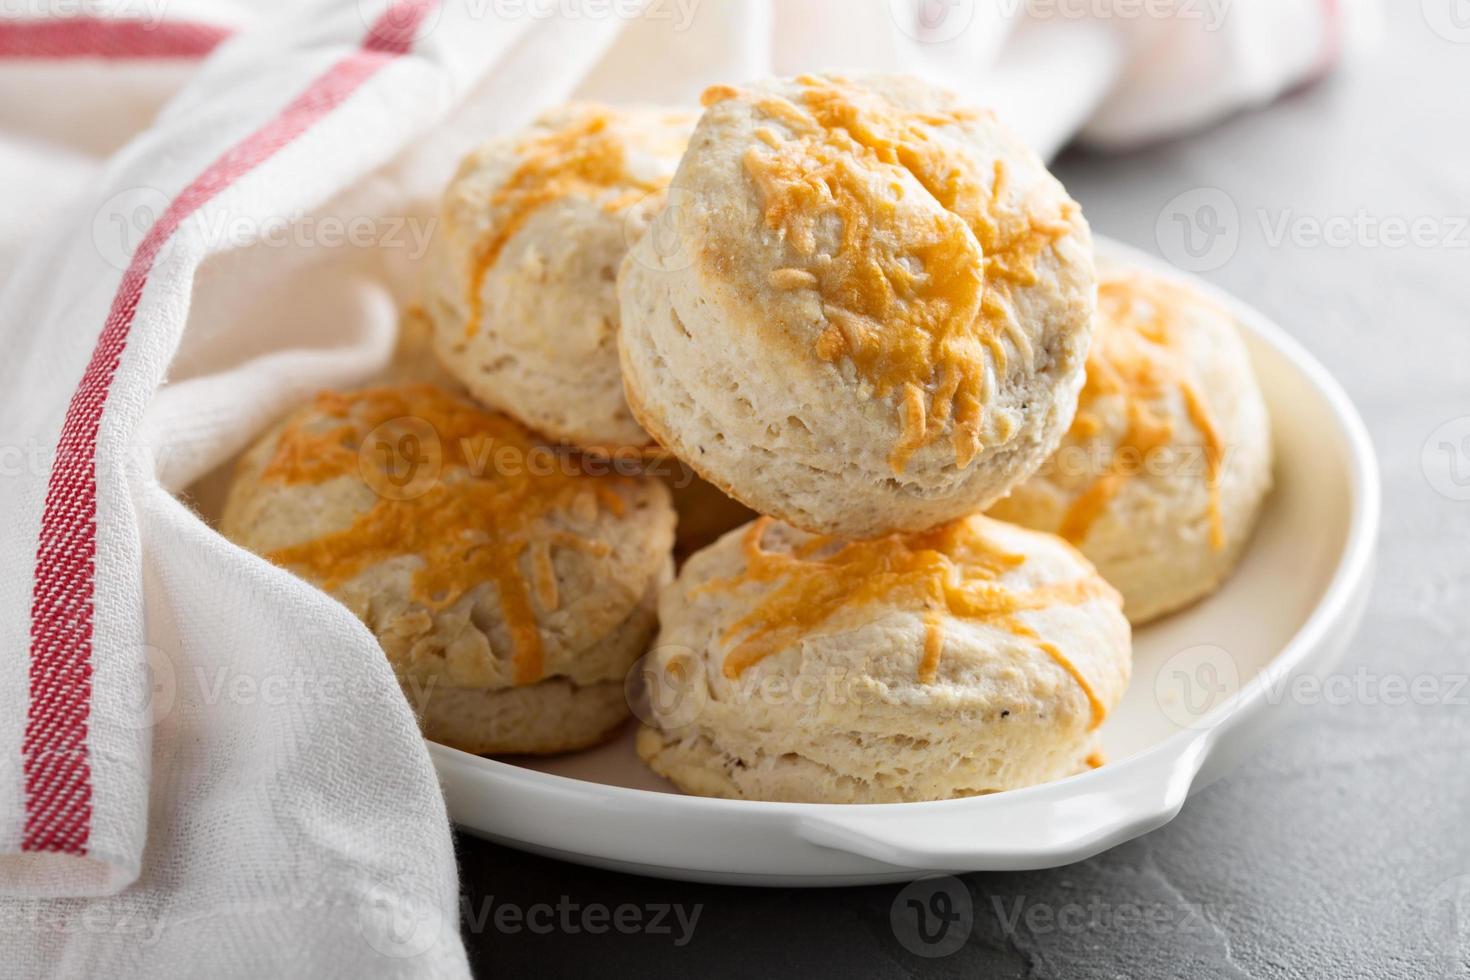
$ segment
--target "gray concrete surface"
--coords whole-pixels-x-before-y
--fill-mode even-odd
[[[1228,201],[1236,244],[1208,256],[1204,275],[1275,316],[1337,375],[1367,418],[1384,471],[1385,513],[1377,586],[1364,627],[1342,665],[1345,695],[1303,710],[1252,762],[1192,799],[1172,825],[1085,863],[1043,873],[966,875],[961,886],[973,909],[968,931],[949,955],[932,957],[889,918],[900,889],[883,887],[821,892],[743,890],[645,880],[562,865],[461,837],[467,941],[483,976],[1214,977],[1465,977],[1470,941],[1470,603],[1470,227],[1470,48],[1432,30],[1418,0],[1391,0],[1389,39],[1376,61],[1200,136],[1123,156],[1066,155],[1057,169],[1099,231],[1177,260],[1173,211],[1206,225],[1199,203]],[[701,907],[689,941],[679,946],[680,932],[589,935],[576,912],[547,936],[496,928],[496,905],[569,904]],[[1419,242],[1394,246],[1397,229],[1417,222]],[[1420,695],[1401,699],[1399,682]]]

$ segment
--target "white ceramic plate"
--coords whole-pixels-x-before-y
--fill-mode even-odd
[[[1364,427],[1345,394],[1316,361],[1263,315],[1191,279],[1237,315],[1273,416],[1277,483],[1241,567],[1221,591],[1198,605],[1136,632],[1133,683],[1101,732],[1108,765],[1055,783],[988,796],[930,803],[863,805],[765,803],[685,797],[647,770],[634,755],[631,726],[621,739],[586,753],[522,764],[480,758],[432,744],[453,819],[470,832],[519,848],[587,864],[656,876],[757,885],[841,885],[911,878],[925,872],[1040,868],[1077,861],[1158,827],[1173,818],[1189,794],[1237,766],[1292,703],[1301,677],[1329,673],[1355,630],[1366,602],[1380,506],[1376,465]],[[1156,260],[1110,241],[1098,241],[1099,253],[1179,276]]]

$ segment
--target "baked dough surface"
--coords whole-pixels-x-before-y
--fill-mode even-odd
[[[520,425],[429,384],[400,384],[346,393],[324,392],[266,435],[241,458],[220,524],[226,536],[331,593],[373,631],[431,736],[477,752],[561,750],[607,732],[628,713],[623,697],[609,698],[603,685],[618,686],[653,634],[658,589],[670,579],[674,516],[667,488],[653,477],[588,474],[584,460],[543,445]],[[529,707],[544,697],[547,711],[528,729]]]
[[[992,516],[1061,535],[1078,546],[1124,596],[1126,613],[1137,626],[1212,593],[1235,568],[1271,484],[1271,439],[1268,413],[1237,327],[1227,312],[1186,287],[1152,273],[1120,266],[1101,269],[1099,321],[1078,410],[1066,438],[1038,473],[989,510]]]
[[[656,108],[618,108],[578,102],[546,113],[525,132],[485,143],[466,158],[444,194],[426,273],[426,307],[434,322],[435,347],[444,366],[479,402],[508,413],[551,439],[581,446],[641,446],[649,442],[624,402],[617,350],[619,310],[615,286],[616,273],[631,243],[643,235],[659,205],[695,121],[691,114]]]
[[[645,663],[644,682],[651,686],[638,750],[651,767],[687,792],[736,798],[832,802],[886,802],[939,799],[1011,789],[1059,778],[1083,768],[1096,748],[1095,730],[1122,695],[1131,669],[1130,631],[1117,595],[1078,553],[1057,538],[974,516],[924,533],[845,544],[763,518],[728,535],[690,560],[660,601],[661,630]]]
[[[1080,210],[1032,153],[984,113],[961,106],[951,95],[905,77],[807,77],[712,89],[658,221],[677,234],[645,237],[631,250],[620,275],[624,383],[629,406],[648,432],[716,485],[758,511],[810,530],[853,538],[924,529],[985,507],[1042,463],[1070,423],[1093,320],[1094,275],[1089,232]]]

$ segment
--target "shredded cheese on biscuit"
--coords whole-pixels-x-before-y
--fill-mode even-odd
[[[1056,645],[1043,639],[1024,619],[1025,613],[1104,599],[1121,602],[1114,590],[1095,574],[1022,591],[1007,587],[1002,578],[1025,563],[1024,555],[1003,550],[987,533],[989,519],[974,515],[919,534],[897,535],[847,543],[827,536],[810,537],[792,551],[766,551],[762,542],[772,519],[760,518],[749,527],[742,542],[745,566],[736,576],[707,583],[702,589],[734,591],[754,582],[768,587],[753,609],[730,626],[721,638],[728,647],[720,669],[727,678],[736,679],[748,669],[822,627],[840,628],[844,615],[879,601],[924,613],[924,646],[917,679],[926,684],[935,682],[943,654],[943,616],[996,626],[1035,644],[1073,678],[1089,700],[1093,728],[1102,722],[1106,710],[1087,678]]]
[[[1152,453],[1177,442],[1174,421],[1159,411],[1158,403],[1177,391],[1204,448],[1211,548],[1218,550],[1225,545],[1219,490],[1224,454],[1223,442],[1213,415],[1179,343],[1178,323],[1184,307],[1203,302],[1197,297],[1169,283],[1131,275],[1107,278],[1100,282],[1098,320],[1086,367],[1086,379],[1069,437],[1080,440],[1095,438],[1103,427],[1096,408],[1099,398],[1121,396],[1127,415],[1127,428],[1111,452],[1108,468],[1074,500],[1064,516],[1058,533],[1074,544],[1084,541],[1092,525]]]
[[[537,613],[553,611],[559,603],[552,560],[553,546],[605,552],[607,546],[563,531],[549,535],[541,519],[558,510],[594,518],[599,508],[621,515],[625,503],[615,488],[623,476],[586,476],[508,417],[484,411],[425,383],[318,395],[311,411],[286,426],[260,479],[281,484],[318,484],[345,476],[363,481],[379,494],[375,502],[343,530],[268,553],[267,558],[333,591],[371,566],[399,556],[412,555],[423,561],[412,577],[412,598],[432,610],[448,608],[482,583],[493,583],[511,641],[514,683],[527,684],[543,678],[544,660]],[[531,582],[520,568],[525,555]]]
[[[1011,364],[1011,349],[1029,364],[1034,353],[1014,309],[1014,291],[1037,284],[1036,258],[1073,229],[1078,208],[1069,200],[1048,207],[1019,197],[1002,162],[978,169],[970,156],[950,144],[944,130],[971,125],[980,115],[967,109],[921,112],[898,107],[877,93],[836,77],[802,76],[800,98],[741,91],[725,85],[705,92],[706,105],[737,98],[748,99],[772,125],[760,127],[742,165],[762,196],[765,225],[784,239],[800,261],[772,278],[778,289],[807,284],[793,273],[806,273],[819,296],[827,326],[814,348],[823,361],[850,363],[880,398],[896,397],[904,434],[889,456],[894,471],[901,474],[912,454],[949,429],[957,465],[968,466],[990,434],[1004,441],[1005,433],[987,433],[982,410]],[[825,249],[835,230],[836,247]]]

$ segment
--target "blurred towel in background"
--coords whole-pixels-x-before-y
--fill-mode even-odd
[[[583,74],[573,94],[589,99],[695,103],[702,88],[715,82],[829,68],[917,73],[996,111],[1048,158],[1073,137],[1100,147],[1120,148],[1189,131],[1237,110],[1259,106],[1373,48],[1381,28],[1380,0],[615,0],[614,9],[645,7],[643,18],[620,20],[620,34],[603,56],[572,69]],[[75,2],[26,0],[36,16],[15,18],[7,5],[0,31],[0,283],[31,228],[78,189],[103,159],[145,126],[168,98],[192,76],[202,58],[221,41],[300,3],[289,0],[89,0],[80,9],[103,20],[114,17],[140,24],[121,37],[101,24],[89,36],[43,14],[49,5],[69,13],[80,8]],[[496,13],[536,17],[542,33],[600,0],[448,0],[481,8],[483,29],[492,31]],[[469,141],[490,134],[472,130]]]
[[[0,7],[0,496],[0,891],[4,896],[5,973],[166,977],[300,974],[436,976],[463,974],[451,839],[431,765],[385,661],[360,623],[319,592],[225,543],[171,496],[228,460],[271,419],[319,386],[356,384],[385,364],[401,307],[414,301],[421,246],[439,192],[463,152],[566,98],[693,103],[707,84],[821,69],[916,72],[998,112],[1049,157],[1073,136],[1110,148],[1180,133],[1314,79],[1373,41],[1378,9],[1368,0],[450,0],[239,0],[13,0]],[[220,698],[217,679],[293,676],[304,663],[328,674],[353,697]],[[366,217],[374,234],[409,235],[391,250],[378,238],[325,241],[326,218],[347,230]]]

